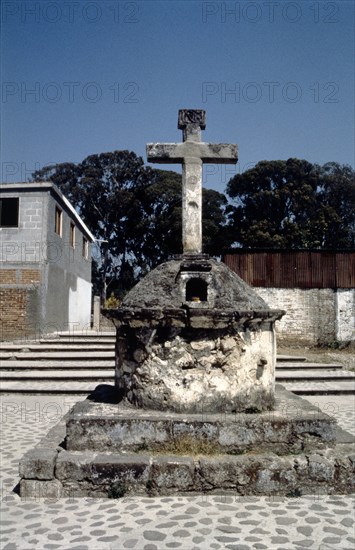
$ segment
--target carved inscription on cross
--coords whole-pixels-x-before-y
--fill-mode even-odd
[[[183,186],[182,209],[183,243],[183,254],[198,254],[202,252],[202,163],[235,164],[238,159],[237,144],[212,144],[201,142],[201,130],[205,130],[205,110],[179,110],[178,126],[183,132],[183,143],[153,143],[147,144],[147,158],[149,162],[166,164],[173,163],[183,165],[182,182]]]

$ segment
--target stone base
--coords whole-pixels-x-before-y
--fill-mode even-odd
[[[347,494],[355,491],[355,437],[337,428],[334,420],[306,401],[277,386],[277,408],[272,413],[229,415],[209,415],[205,418],[192,418],[199,415],[183,415],[147,412],[108,402],[115,395],[102,385],[86,401],[76,404],[67,416],[37,446],[23,457],[20,464],[20,492],[22,497],[48,498],[71,497],[119,497],[125,494],[156,495],[205,493],[231,493],[239,495],[282,495],[297,496],[316,493],[327,494],[339,493]],[[166,444],[184,442],[191,443],[196,454],[185,448],[180,455],[167,450]],[[197,449],[207,442],[216,454],[206,455]]]
[[[134,407],[124,400],[118,403],[109,403],[115,398],[115,391],[109,386],[101,385],[87,400],[77,403],[71,410],[66,429],[66,450],[77,451],[89,450],[103,452],[137,452],[148,449],[155,452],[164,452],[168,448],[181,446],[181,442],[190,445],[191,449],[204,449],[207,444],[216,453],[228,453],[235,454],[247,452],[258,453],[268,451],[281,455],[324,448],[336,444],[336,421],[306,401],[278,386],[277,396],[274,410],[257,413],[251,409],[246,413],[207,413],[202,410],[199,414],[192,414],[146,410]]]

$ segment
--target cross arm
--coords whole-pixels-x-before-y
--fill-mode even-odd
[[[147,162],[162,163],[166,164],[171,163],[182,163],[186,157],[201,159],[203,163],[229,164],[233,164],[237,162],[238,158],[238,149],[236,144],[212,144],[201,142],[192,142],[187,141],[182,143],[153,143],[147,144]]]
[[[182,163],[184,158],[183,143],[179,144],[175,143],[150,143],[146,145],[147,158],[148,162],[161,163],[165,164],[174,163]]]
[[[238,159],[238,148],[236,144],[229,144],[221,143],[217,144],[203,143],[203,142],[199,144],[200,149],[199,156],[204,163],[227,164],[233,164],[237,163]]]

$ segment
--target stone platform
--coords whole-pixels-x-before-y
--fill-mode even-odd
[[[157,495],[231,492],[240,495],[284,495],[297,496],[317,493],[330,494],[348,494],[354,492],[355,438],[336,426],[335,420],[304,400],[277,386],[275,410],[263,413],[235,414],[209,414],[191,415],[137,410],[123,403],[114,403],[116,394],[112,387],[101,386],[86,400],[76,404],[63,421],[53,428],[37,447],[26,454],[20,464],[20,488],[22,497],[95,497],[120,496],[124,494]]]

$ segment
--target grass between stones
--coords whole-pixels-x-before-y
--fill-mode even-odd
[[[201,455],[212,455],[231,454],[235,455],[244,454],[245,450],[229,452],[222,448],[217,442],[209,441],[208,439],[196,438],[190,435],[180,436],[167,442],[159,444],[159,446],[149,446],[148,444],[144,443],[137,448],[136,451],[138,453],[146,451],[155,454],[170,454],[196,456]]]

